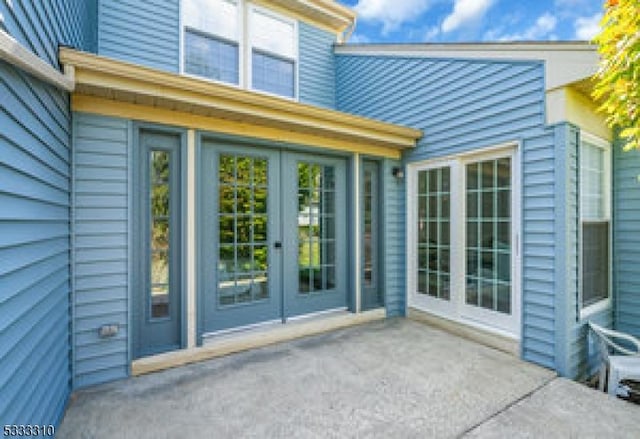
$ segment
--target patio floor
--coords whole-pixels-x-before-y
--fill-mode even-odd
[[[573,382],[558,378],[551,372],[492,349],[410,320],[396,319],[363,325],[91,388],[74,394],[57,434],[58,438],[237,437],[273,438],[288,437],[380,437],[388,438],[461,437],[640,437],[640,406],[617,400]]]

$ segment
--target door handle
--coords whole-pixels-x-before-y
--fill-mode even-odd
[[[274,246],[277,250],[278,249],[282,248],[282,243],[279,241],[275,241]]]

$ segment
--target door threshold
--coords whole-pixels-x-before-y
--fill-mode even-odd
[[[212,343],[212,341],[217,341],[223,338],[226,339],[257,332],[263,333],[267,331],[274,330],[285,325],[299,324],[301,322],[306,322],[316,320],[325,319],[328,317],[343,315],[344,316],[353,314],[345,308],[337,308],[318,312],[296,316],[287,319],[284,322],[280,319],[257,323],[243,326],[220,330],[203,334],[203,345],[206,346]]]
[[[520,357],[520,344],[518,339],[484,329],[461,321],[453,320],[416,308],[408,307],[408,318],[415,321],[427,324],[450,333],[501,351],[516,357]]]
[[[386,319],[386,311],[381,308],[356,314],[342,311],[321,315],[316,314],[304,319],[297,319],[287,324],[269,325],[262,327],[254,327],[244,331],[226,333],[221,336],[208,337],[203,346],[178,350],[138,359],[131,362],[131,376],[137,376],[223,356],[235,353],[309,336],[315,335],[379,320]]]

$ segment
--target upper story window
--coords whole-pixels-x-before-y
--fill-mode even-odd
[[[242,0],[183,0],[183,72],[260,91],[292,98],[296,98],[297,46],[297,25],[295,20],[291,20],[256,6],[249,6]]]
[[[583,309],[606,301],[610,296],[610,215],[611,210],[610,191],[611,172],[610,155],[610,148],[607,143],[583,132],[580,148],[580,199],[582,248],[581,279],[581,305]]]
[[[238,4],[232,1],[224,0],[185,0],[183,4],[184,36],[184,72],[233,84],[240,84],[240,17]],[[205,13],[205,11],[215,11],[215,13]]]
[[[184,5],[184,72],[238,85],[240,81],[240,21],[239,6],[236,2],[225,0],[185,0]]]
[[[261,10],[252,7],[250,24],[251,40],[251,62],[252,88],[288,97],[295,98],[296,68],[296,53],[295,22],[283,19]]]

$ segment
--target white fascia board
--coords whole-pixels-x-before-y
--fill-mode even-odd
[[[0,29],[0,59],[1,59],[42,80],[60,89],[70,92],[74,91],[75,85],[73,71],[65,69],[65,75],[57,70],[28,49],[23,46],[10,35],[6,32]]]
[[[599,60],[596,46],[585,42],[553,42],[549,43],[479,43],[457,44],[434,44],[336,45],[335,54],[371,56],[402,56],[441,59],[469,59],[523,61],[545,61],[546,77],[545,90],[551,90],[589,78],[597,72]]]

